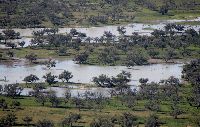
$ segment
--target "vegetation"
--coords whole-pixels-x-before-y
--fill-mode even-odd
[[[70,0],[66,1],[60,0],[42,0],[38,1],[26,0],[19,0],[15,1],[1,1],[0,6],[1,13],[0,14],[1,23],[0,26],[2,28],[6,28],[13,27],[22,28],[49,27],[54,27],[72,26],[101,25],[125,23],[131,22],[146,21],[155,20],[161,18],[165,19],[168,18],[194,18],[195,16],[199,16],[199,0],[188,0],[190,1],[182,0],[131,0],[133,1],[125,0]]]
[[[164,30],[155,30],[150,34],[153,36],[145,36],[134,33],[131,35],[126,35],[126,29],[122,27],[118,27],[119,36],[114,36],[110,31],[105,31],[103,36],[96,38],[89,38],[86,34],[79,32],[75,29],[71,29],[70,33],[58,34],[57,29],[45,29],[37,31],[33,33],[33,38],[29,47],[23,48],[17,48],[6,50],[1,50],[1,60],[11,60],[17,58],[25,58],[31,63],[35,64],[40,63],[45,64],[48,69],[56,66],[56,61],[51,58],[72,58],[78,64],[86,64],[109,65],[123,65],[130,66],[141,65],[145,65],[153,63],[154,59],[159,59],[163,62],[175,62],[174,59],[184,59],[199,58],[200,47],[200,43],[199,39],[200,33],[194,29],[185,29],[185,27],[181,25],[171,24],[167,24]],[[2,41],[7,35],[2,34]],[[46,60],[39,60],[44,59]]]
[[[140,79],[141,84],[137,90],[131,90],[127,83],[130,81],[131,74],[124,71],[116,76],[110,78],[106,76],[106,82],[108,78],[112,82],[119,85],[113,85],[112,93],[116,93],[109,97],[107,95],[103,95],[100,93],[86,91],[86,92],[73,97],[68,88],[64,97],[57,97],[54,91],[46,91],[44,87],[36,83],[32,93],[30,97],[21,96],[18,94],[13,94],[10,97],[10,91],[7,90],[7,87],[1,87],[1,93],[4,94],[0,96],[0,105],[1,109],[0,125],[15,126],[27,126],[31,125],[40,127],[78,126],[89,126],[93,127],[106,126],[121,126],[125,127],[134,126],[144,126],[148,127],[167,126],[179,127],[186,126],[199,126],[199,118],[200,116],[198,100],[199,93],[198,89],[199,77],[199,59],[197,60],[191,61],[191,63],[184,66],[183,74],[183,78],[189,82],[184,84],[180,83],[178,79],[174,77],[170,77],[169,79],[161,81],[158,83],[152,82],[148,84],[148,79]],[[9,85],[10,89],[13,89],[14,93],[19,90],[19,86],[15,85]],[[101,79],[101,81],[105,79]]]
[[[168,24],[162,29],[154,29],[150,36],[139,35],[138,33],[126,34],[126,28],[122,26],[117,26],[118,35],[113,35],[111,31],[104,31],[104,35],[93,38],[73,28],[68,32],[60,34],[58,28],[64,27],[89,26],[96,26],[114,24],[125,24],[135,22],[152,22],[153,20],[172,19],[185,19],[199,17],[200,13],[200,0],[0,0],[0,27],[2,30],[0,33],[0,44],[7,47],[0,50],[0,62],[24,61],[25,64],[44,64],[49,71],[42,77],[44,82],[41,82],[37,75],[30,74],[22,78],[24,83],[15,83],[9,84],[5,78],[5,82],[1,82],[0,87],[0,127],[9,127],[13,126],[20,127],[24,126],[45,127],[73,127],[77,126],[94,127],[157,127],[164,126],[175,127],[192,126],[196,127],[200,126],[200,43],[200,30],[196,30],[191,28],[185,28],[184,23]],[[89,91],[82,89],[80,93],[73,93],[72,89],[77,89],[80,87],[70,88],[73,85],[79,85],[69,81],[73,78],[73,73],[66,70],[55,76],[51,68],[56,67],[58,58],[69,58],[78,64],[109,65],[123,65],[129,67],[146,65],[159,62],[174,63],[178,59],[191,60],[191,62],[183,65],[182,80],[172,76],[167,79],[156,82],[149,82],[149,79],[143,78],[139,79],[140,84],[136,86],[131,83],[131,73],[123,70],[118,74],[112,77],[104,74],[92,78],[93,83],[83,87],[89,87]],[[31,37],[31,44],[27,46],[25,41],[19,41],[22,35],[11,28],[44,28],[33,32]],[[62,87],[62,95],[53,90],[53,87]],[[31,91],[24,97],[24,90],[28,87]],[[98,87],[104,90],[103,92],[99,91]],[[92,87],[97,89],[97,91],[93,91]],[[194,21],[193,24],[199,24]]]

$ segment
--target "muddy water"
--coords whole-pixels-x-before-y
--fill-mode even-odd
[[[51,69],[47,69],[44,65],[39,65],[31,66],[23,65],[23,61],[22,63],[17,63],[9,65],[5,65],[5,64],[0,65],[0,79],[4,79],[5,76],[8,82],[0,81],[1,84],[14,83],[23,83],[23,78],[31,74],[37,75],[40,79],[39,83],[40,82],[44,82],[44,80],[42,76],[49,72],[51,72],[55,75],[59,75],[63,70],[67,70],[71,72],[74,76],[70,81],[78,83],[87,83],[92,84],[92,78],[96,76],[98,76],[102,74],[105,74],[109,76],[115,76],[121,72],[123,70],[130,72],[132,76],[131,80],[130,85],[136,85],[136,87],[139,83],[138,79],[143,78],[148,78],[151,83],[151,81],[158,82],[161,80],[169,78],[171,76],[181,79],[181,75],[182,69],[183,64],[160,64],[150,65],[140,66],[136,66],[132,68],[131,69],[124,66],[106,66],[84,65],[80,65],[76,64],[71,60],[66,60],[62,61],[58,61],[56,67]],[[103,93],[107,93],[109,91],[105,91],[107,90],[101,88],[81,89],[77,88],[79,89],[73,89],[72,92],[73,95],[77,95],[77,93],[83,93],[87,90],[92,91],[103,91]],[[63,88],[51,88],[54,89],[58,92],[58,96],[62,96],[65,89]],[[22,93],[26,95],[30,90],[29,89],[24,89],[26,90]]]
[[[131,35],[134,32],[136,32],[141,35],[150,35],[153,30],[156,29],[164,29],[164,26],[168,23],[184,22],[195,21],[200,21],[200,17],[197,18],[192,20],[170,20],[158,21],[158,23],[156,24],[148,24],[136,23],[125,25],[124,26],[126,29],[126,33],[127,35]],[[84,28],[76,28],[79,32],[86,33],[87,36],[93,38],[102,36],[104,33],[104,31],[109,31],[113,34],[117,36],[119,34],[117,30],[118,25],[113,25],[111,26],[94,27]],[[30,45],[31,38],[33,31],[37,31],[43,29],[41,28],[34,28],[36,29],[30,28],[26,28],[28,29],[14,29],[15,31],[20,33],[22,37],[22,39],[16,40],[14,41],[17,42],[25,41],[26,43],[25,47],[29,45]],[[59,33],[63,34],[68,33],[70,32],[71,28],[59,28]],[[199,30],[200,28],[200,26],[199,25],[195,26],[185,25],[185,29],[194,28],[192,29]],[[0,46],[0,48],[5,48],[4,46]],[[3,29],[0,29],[0,31],[1,33]]]

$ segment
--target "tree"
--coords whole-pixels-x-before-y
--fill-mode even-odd
[[[100,117],[95,119],[94,118],[93,122],[90,123],[90,127],[114,127],[114,124],[110,121],[112,120],[106,117]]]
[[[7,42],[6,45],[7,47],[11,47],[13,49],[17,47],[17,44],[11,42]]]
[[[165,6],[161,6],[159,12],[160,13],[163,15],[167,14],[168,12],[168,8],[165,4]]]
[[[39,80],[39,78],[35,75],[32,74],[30,75],[26,77],[25,77],[23,81],[25,81],[27,83],[28,82],[29,83],[33,83]]]
[[[155,57],[159,55],[159,51],[153,48],[149,48],[151,49],[148,49],[148,54],[153,58],[157,58]]]
[[[180,116],[183,112],[179,106],[181,100],[181,96],[179,95],[181,86],[180,82],[178,78],[174,78],[172,75],[168,80],[166,80],[163,86],[164,87],[163,92],[164,95],[165,93],[165,97],[169,97],[169,98],[171,102],[171,109],[172,109],[170,113],[170,115],[174,117],[176,119],[177,119],[179,114]]]
[[[3,90],[3,86],[1,84],[0,86],[0,96],[2,94]]]
[[[140,78],[139,81],[141,84],[145,84],[150,80],[147,78]]]
[[[137,117],[129,113],[123,113],[123,114],[120,118],[120,125],[123,127],[136,127],[138,125],[137,118]]]
[[[188,81],[192,84],[192,88],[191,92],[192,94],[189,98],[188,96],[188,101],[190,105],[196,107],[198,110],[200,107],[200,98],[199,100],[200,96],[200,59],[195,59],[197,60],[193,60],[188,64],[184,65],[182,74],[183,73],[182,77],[187,81]]]
[[[119,61],[119,59],[116,48],[114,47],[107,47],[103,49],[104,50],[100,52],[98,56],[98,61],[101,63],[105,64],[109,64],[114,65],[115,64],[118,59]]]
[[[113,41],[115,36],[109,31],[105,31],[103,35],[105,37],[106,43],[109,43]]]
[[[176,97],[174,97],[172,103],[171,107],[172,111],[171,110],[170,115],[174,117],[174,119],[177,119],[178,117],[179,114],[180,116],[183,112],[180,108],[178,104],[181,102],[179,102],[180,100]],[[176,99],[176,100],[175,101],[175,99]]]
[[[70,113],[70,115],[68,117],[64,118],[64,120],[62,122],[63,127],[66,126],[72,127],[73,123],[76,123],[80,118],[81,120],[81,115],[80,114]]]
[[[126,66],[129,66],[127,67],[131,66],[140,65],[144,65],[148,64],[148,60],[147,62],[148,58],[141,52],[137,52],[139,51],[135,52],[129,52],[128,54],[125,62]]]
[[[126,28],[122,26],[123,27],[118,26],[120,27],[117,27],[117,31],[118,31],[120,35],[124,35],[126,32]]]
[[[177,54],[175,50],[171,48],[167,48],[164,52],[163,55],[163,59],[167,62],[170,60],[175,58]]]
[[[49,69],[53,67],[56,67],[56,61],[51,59],[50,59],[46,62],[45,63],[46,67]]]
[[[42,83],[35,83],[33,87],[33,91],[30,91],[29,94],[30,95],[35,97],[36,96],[39,94],[40,94],[40,91],[41,93],[44,88],[45,90],[45,85]]]
[[[28,127],[32,121],[32,117],[28,116],[25,116],[23,119],[23,120]]]
[[[65,93],[65,99],[64,97],[65,104],[70,100],[71,96],[71,92],[69,88],[68,87]]]
[[[15,31],[11,29],[7,29],[2,31],[4,35],[5,42],[6,44],[6,40],[12,39],[16,39],[20,38],[20,33],[19,32],[15,32]]]
[[[76,29],[71,29],[70,32],[71,35],[74,36],[79,34],[79,31],[78,33]]]
[[[54,123],[52,121],[45,119],[41,120],[39,120],[36,125],[36,127],[54,127]]]
[[[108,76],[101,74],[103,75],[101,75],[98,77],[93,77],[93,82],[99,87],[109,87],[107,88],[113,87],[112,82],[111,84],[111,80]]]
[[[151,115],[150,115],[145,124],[145,127],[160,127],[160,122],[158,118],[159,117],[154,114],[153,114]]]
[[[69,79],[73,78],[73,76],[71,72],[64,70],[65,71],[61,73],[58,78],[62,80],[64,83],[64,81],[69,82]]]
[[[115,77],[112,77],[111,82],[112,86],[116,87],[115,88],[115,90],[118,94],[122,95],[125,94],[130,91],[130,87],[127,83],[131,81],[131,76],[130,72],[123,71]]]
[[[55,91],[49,91],[48,95],[47,95],[49,100],[52,105],[52,107],[58,107],[59,104],[61,104],[61,100],[57,97]]]
[[[21,46],[23,48],[25,44],[25,41],[20,42],[18,43],[20,47]]]
[[[7,84],[9,85],[5,85],[4,90],[5,94],[8,96],[13,98],[17,96],[20,96],[21,92],[22,92],[23,88],[18,85],[20,84]]]
[[[48,73],[45,75],[43,77],[48,84],[51,85],[56,83],[55,78],[57,78],[57,76],[51,74],[51,73],[52,72]]]
[[[12,57],[14,57],[14,52],[10,50],[9,50],[6,52],[7,56]]]
[[[79,111],[80,111],[83,106],[84,108],[84,100],[82,99],[80,94],[78,92],[78,96],[77,96],[72,99],[73,105],[74,103],[77,109],[78,107]]]
[[[15,108],[18,109],[20,108],[21,104],[19,101],[14,100],[14,102],[13,100],[10,106],[15,109]]]
[[[0,99],[0,108],[4,109],[3,110],[3,111],[8,108],[8,105],[5,99]]]
[[[11,127],[9,126],[14,126],[16,123],[17,118],[15,114],[14,113],[10,113],[0,119],[0,126],[5,127],[6,126]]]
[[[86,63],[89,56],[88,53],[84,52],[84,53],[79,54],[75,56],[73,60],[77,62],[79,64],[85,64]]]
[[[131,109],[134,110],[134,108],[137,103],[137,98],[135,96],[128,93],[125,94],[120,96],[120,101],[121,99],[122,104]]]
[[[25,58],[31,62],[32,63],[36,61],[37,59],[37,55],[33,53],[30,54],[25,56]]]
[[[60,56],[66,56],[67,54],[66,48],[65,47],[61,47],[60,49],[59,47],[58,54]]]
[[[48,100],[46,99],[48,99],[47,95],[46,95],[43,93],[42,92],[38,92],[35,96],[35,101],[42,104],[43,107]]]
[[[160,103],[159,99],[160,97],[159,84],[152,82],[150,83],[142,83],[140,87],[139,92],[142,98],[143,98],[148,100],[145,105],[146,108],[152,111],[159,111],[160,109]],[[145,80],[144,78],[143,80]],[[147,79],[146,81],[148,81]]]

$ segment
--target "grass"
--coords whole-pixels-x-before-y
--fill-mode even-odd
[[[167,13],[169,14],[163,15],[161,14],[156,11],[154,11],[147,9],[143,8],[138,12],[136,14],[136,19],[135,17],[134,22],[151,23],[156,23],[156,21],[164,20],[181,19],[185,20],[194,19],[200,16],[200,11],[198,10],[171,10]],[[190,24],[190,22],[187,23]]]
[[[86,46],[80,46],[80,50],[76,50],[72,48],[68,48],[66,49],[67,55],[65,56],[59,56],[58,51],[58,49],[49,49],[39,48],[35,49],[27,47],[28,48],[25,48],[9,49],[14,52],[15,55],[13,56],[16,58],[25,58],[26,55],[33,53],[37,55],[38,57],[38,59],[47,59],[51,58],[58,59],[73,59],[74,57],[75,56],[87,50],[89,48]],[[93,47],[93,52],[90,52],[89,55],[87,62],[87,64],[92,65],[109,65],[109,64],[104,64],[100,61],[98,57],[100,53],[106,46],[104,45],[100,45],[97,47]],[[200,47],[195,45],[191,45],[186,49],[191,51],[191,56],[187,56],[183,57],[181,54],[181,49],[176,49],[177,54],[176,58],[185,60],[188,59],[199,58],[200,56]],[[116,52],[117,54],[117,55],[120,59],[110,64],[110,65],[124,65],[125,63],[127,54],[125,53],[128,51],[123,51],[119,49],[118,48]],[[7,60],[11,59],[6,54],[7,50],[5,49],[0,49],[0,53],[3,54],[3,59],[4,57],[6,61]],[[143,48],[138,47],[134,47],[133,49],[137,49],[140,48],[147,58],[151,58],[148,54],[147,52],[148,51]],[[155,57],[157,58],[155,59],[161,59],[162,62],[162,55],[165,50],[159,49],[158,48],[159,55]],[[43,62],[41,61],[39,60],[39,63]]]
[[[10,105],[13,100],[19,101],[21,104],[21,108],[19,109],[8,109],[5,111],[0,110],[0,115],[1,117],[5,115],[9,112],[14,112],[17,116],[18,117],[17,122],[19,124],[23,124],[22,118],[28,115],[34,118],[32,123],[36,123],[38,120],[47,119],[51,120],[52,121],[56,124],[56,127],[59,127],[61,122],[63,118],[67,116],[71,113],[78,113],[81,115],[81,119],[76,123],[74,125],[78,126],[82,126],[89,127],[90,122],[92,122],[94,118],[99,117],[103,117],[107,116],[112,117],[117,116],[119,117],[122,113],[127,112],[128,112],[135,115],[139,118],[138,121],[140,123],[139,127],[144,127],[144,124],[148,116],[154,112],[148,110],[144,107],[146,100],[139,100],[137,104],[134,108],[134,110],[128,108],[121,104],[121,103],[116,97],[112,98],[111,97],[110,103],[108,103],[104,104],[104,109],[100,112],[99,110],[91,109],[92,110],[86,109],[82,109],[79,111],[71,101],[65,105],[64,101],[60,106],[59,108],[52,108],[50,103],[49,102],[44,105],[46,106],[41,106],[40,104],[35,101],[34,97],[21,97],[13,99],[8,97],[2,96],[0,96],[0,99],[4,98]],[[200,111],[197,109],[190,106],[187,102],[183,101],[182,101],[180,105],[181,107],[185,112],[176,119],[172,118],[170,115],[171,108],[170,107],[170,102],[166,101],[162,101],[161,104],[161,111],[160,111],[156,113],[159,117],[162,123],[162,127],[176,127],[191,126],[195,127],[196,126],[194,122],[196,117],[200,115]],[[190,92],[191,86],[192,85],[186,85],[182,87],[182,91],[184,91],[182,94],[186,96]]]

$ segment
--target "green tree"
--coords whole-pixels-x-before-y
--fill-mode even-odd
[[[6,126],[11,127],[9,126],[14,126],[16,123],[17,118],[15,114],[14,113],[10,113],[0,119],[0,126],[5,127]]]
[[[79,54],[75,56],[73,60],[80,64],[85,64],[87,61],[89,56],[88,53],[84,52],[84,53]]]
[[[33,83],[39,80],[39,78],[35,75],[32,74],[30,75],[26,77],[25,77],[23,81],[25,81],[27,83]]]
[[[135,116],[129,113],[123,113],[123,114],[120,118],[120,125],[123,127],[136,127],[138,124],[137,119],[139,119]]]
[[[17,96],[20,96],[21,92],[22,92],[23,88],[18,85],[20,84],[9,84],[4,86],[4,91],[6,95],[13,98]]]
[[[114,124],[110,121],[112,120],[106,117],[100,117],[95,119],[90,123],[90,127],[114,127]]]
[[[32,63],[36,61],[38,56],[36,54],[32,53],[27,55],[24,57]]]
[[[73,76],[71,72],[64,70],[65,71],[61,73],[58,78],[62,80],[64,83],[64,81],[69,82],[70,79],[74,77]]]
[[[68,117],[64,118],[64,120],[62,122],[63,127],[66,126],[72,127],[74,122],[75,124],[80,118],[81,120],[81,115],[80,114],[70,113],[70,115]]]
[[[56,92],[54,91],[49,91],[48,95],[47,95],[49,100],[52,105],[52,107],[58,107],[59,104],[61,104],[61,100],[56,96]]]
[[[52,121],[45,119],[41,120],[40,120],[36,123],[36,127],[54,127],[54,123]]]
[[[51,74],[51,73],[52,72],[48,73],[45,75],[43,77],[48,84],[51,85],[56,83],[55,78],[57,78],[57,76]]]
[[[150,115],[148,119],[146,120],[145,127],[160,127],[160,122],[158,116],[155,115],[155,114],[151,114],[153,115]]]
[[[32,117],[28,116],[25,116],[23,119],[24,123],[25,121],[26,126],[29,126],[32,121]]]
[[[18,43],[20,47],[21,46],[23,48],[25,44],[25,41],[20,42]]]
[[[127,64],[125,65],[129,67],[130,66],[140,65],[144,65],[148,64],[148,60],[147,62],[148,59],[142,52],[138,51],[134,52],[129,52],[126,58],[125,64]]]

